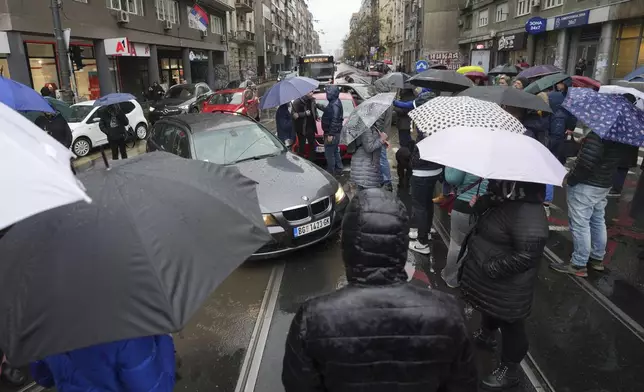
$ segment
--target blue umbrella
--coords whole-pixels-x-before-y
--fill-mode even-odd
[[[624,80],[629,81],[635,82],[639,82],[644,81],[644,66],[642,66],[630,73],[624,77]]]
[[[105,106],[125,102],[132,100],[136,100],[136,97],[131,94],[127,93],[112,93],[104,96],[98,99],[94,102],[93,106]]]
[[[316,89],[320,83],[316,80],[305,77],[293,77],[281,81],[272,86],[264,95],[261,100],[260,109],[266,109],[276,107],[301,97]]]
[[[635,146],[644,146],[644,112],[631,103],[621,95],[600,93],[588,88],[571,88],[562,106],[604,139],[618,142]]]
[[[35,111],[40,112],[55,113],[55,111],[43,97],[31,88],[27,86],[9,79],[0,76],[0,102],[17,111]]]

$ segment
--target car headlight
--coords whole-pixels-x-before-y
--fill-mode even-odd
[[[234,112],[237,113],[243,113],[244,109],[243,107],[242,107],[238,109]]]
[[[266,226],[277,226],[278,224],[278,223],[272,214],[262,214],[263,216],[263,220]]]
[[[155,108],[153,107],[149,107],[149,112],[151,112],[155,111]]]
[[[346,196],[342,186],[340,184],[336,192],[335,193],[335,200],[336,204],[340,203]]]
[[[190,106],[189,104],[185,104],[185,105],[178,106],[178,108],[185,112],[187,112],[188,111]]]

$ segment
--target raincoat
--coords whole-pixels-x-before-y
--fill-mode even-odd
[[[291,325],[286,342],[282,378],[286,392],[405,391],[409,392],[476,391],[476,371],[470,342],[460,306],[453,296],[434,290],[428,290],[408,284],[404,267],[407,261],[408,233],[408,216],[405,207],[393,194],[382,189],[368,189],[358,193],[347,207],[342,225],[342,247],[348,285],[338,291],[309,300],[300,307]]]
[[[46,388],[56,387],[57,392],[87,392],[91,391],[112,392],[132,391],[141,392],[172,392],[175,384],[175,361],[172,337],[168,335],[153,336],[131,339],[97,345],[60,354],[50,356],[41,361],[33,362],[30,366],[32,376],[37,383]]]

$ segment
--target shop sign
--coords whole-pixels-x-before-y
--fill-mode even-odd
[[[524,48],[526,38],[525,33],[518,33],[516,34],[507,35],[503,35],[498,39],[497,50],[500,51],[507,51],[520,50]]]
[[[494,40],[490,39],[491,40],[482,41],[471,44],[471,50],[485,50],[492,49],[494,46]]]
[[[206,53],[198,51],[197,52],[193,51],[190,51],[189,54],[189,60],[192,61],[207,61],[208,59],[208,57]]]
[[[457,51],[432,51],[427,54],[427,58],[430,63],[436,63],[444,65],[450,70],[454,70],[458,69],[461,65],[460,58],[460,53]]]
[[[538,34],[546,31],[547,24],[547,20],[543,18],[537,16],[529,19],[525,25],[525,29],[527,33],[532,34]]]
[[[0,31],[0,53],[4,54],[8,54],[10,53],[10,49],[8,39],[7,33],[3,31]]]
[[[583,11],[555,17],[554,29],[558,29],[574,27],[580,26],[588,24],[590,10]]]
[[[130,42],[128,38],[124,37],[125,38],[113,38],[104,40],[104,45],[106,56],[122,56],[145,57],[150,57],[150,50],[148,44],[134,43]]]

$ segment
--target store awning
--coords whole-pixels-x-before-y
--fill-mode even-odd
[[[150,49],[148,44],[138,43],[132,43],[127,37],[115,38],[104,39],[104,45],[106,56],[115,56],[138,57],[150,57]]]

